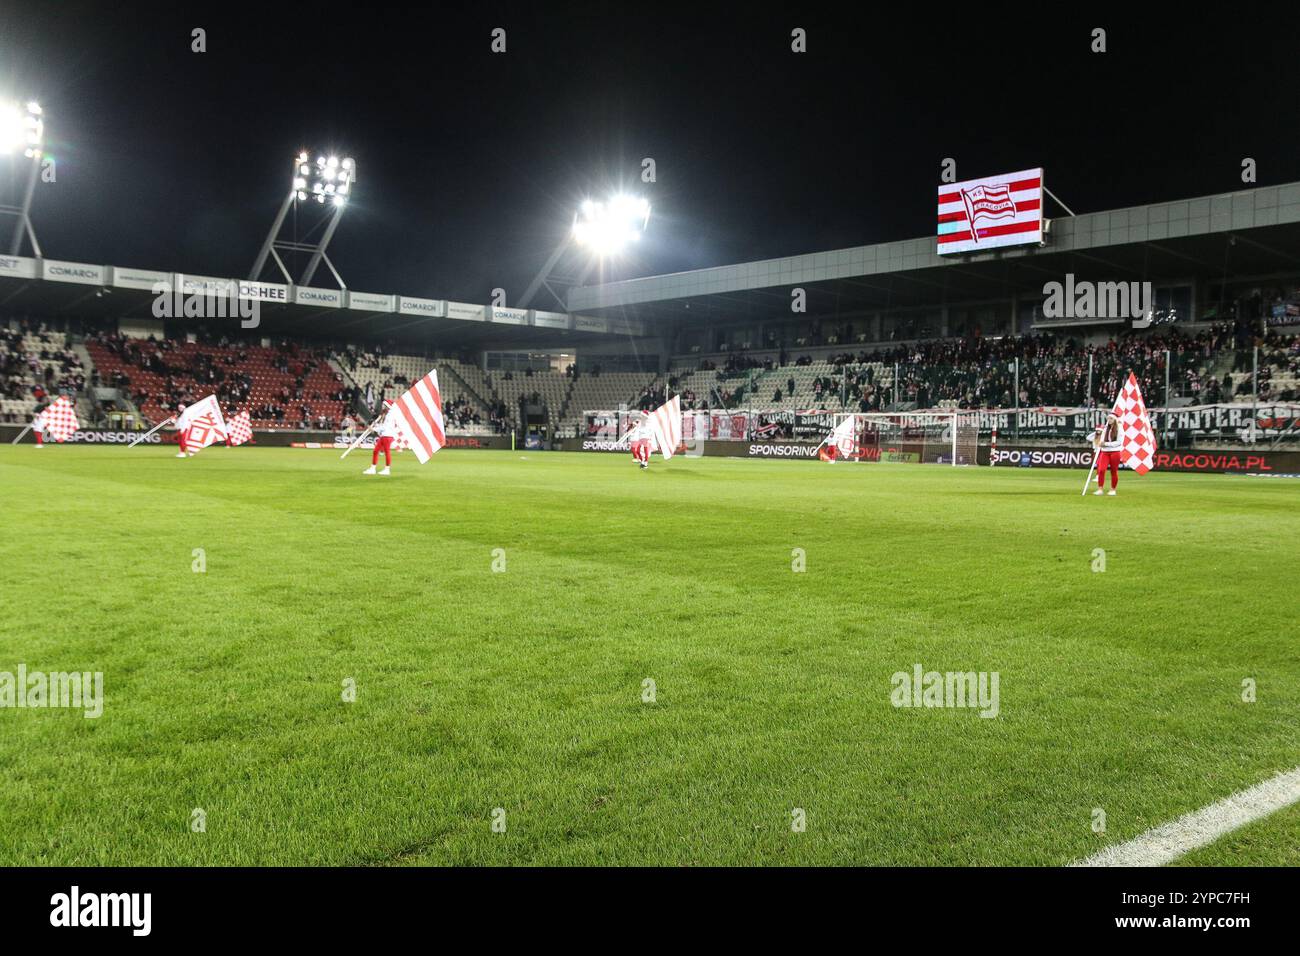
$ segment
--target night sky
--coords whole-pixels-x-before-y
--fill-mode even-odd
[[[47,257],[219,275],[246,275],[288,184],[288,160],[300,147],[355,156],[361,177],[330,254],[351,288],[483,302],[500,285],[512,303],[568,227],[578,200],[625,183],[654,204],[650,231],[633,257],[607,271],[614,279],[933,234],[940,160],[954,156],[960,179],[1043,165],[1048,187],[1079,212],[1241,189],[1240,159],[1257,158],[1261,185],[1300,180],[1298,20],[1227,24],[1193,13],[1177,24],[1137,21],[1126,11],[1055,19],[1045,4],[1004,13],[986,5],[923,9],[913,22],[870,15],[882,5],[861,4],[860,20],[835,5],[813,13],[641,3],[624,14],[616,4],[427,5],[142,5],[0,4],[0,98],[38,98],[46,109],[48,148],[57,158],[57,182],[39,187],[33,217]],[[1109,52],[1090,54],[1090,29],[1107,28]],[[790,29],[807,29],[809,53],[790,53]],[[655,158],[658,182],[641,187],[640,160]],[[193,27],[207,29],[207,53],[189,52]],[[507,30],[507,53],[490,53],[490,30]],[[10,186],[9,162],[0,162],[0,187]]]

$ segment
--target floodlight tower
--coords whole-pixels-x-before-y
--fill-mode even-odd
[[[347,287],[325,252],[337,228],[356,181],[357,170],[354,158],[319,155],[314,163],[305,149],[294,158],[289,189],[249,275],[250,280],[257,280],[265,267],[268,257],[273,258],[288,284],[296,282],[277,251],[306,252],[312,254],[298,284],[308,285],[323,260],[341,288]],[[296,203],[314,202],[327,208],[328,219],[320,239],[315,243],[278,238],[287,216]]]
[[[38,258],[43,256],[30,219],[30,210],[43,156],[44,126],[43,111],[38,102],[30,101],[23,105],[14,103],[0,102],[0,156],[11,156],[15,166],[15,172],[19,172],[23,162],[27,161],[29,165],[21,203],[16,205],[0,204],[0,215],[14,215],[16,221],[9,249],[11,256],[20,253],[24,233],[28,238],[34,254]]]
[[[517,303],[518,308],[527,308],[538,291],[544,287],[563,310],[568,307],[561,293],[584,282],[594,268],[608,259],[617,257],[630,245],[640,239],[648,224],[650,205],[646,199],[619,193],[604,201],[585,200],[575,214],[571,231],[560,243]]]

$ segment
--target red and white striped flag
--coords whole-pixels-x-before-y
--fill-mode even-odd
[[[177,432],[186,432],[185,441],[187,451],[195,452],[217,442],[225,442],[227,427],[218,402],[215,395],[210,395],[202,400],[187,407],[177,420],[175,426]]]
[[[1121,463],[1140,474],[1144,474],[1153,467],[1156,443],[1148,412],[1134,373],[1130,372],[1128,380],[1117,396],[1112,412],[1118,417],[1123,439],[1123,447],[1120,453]]]
[[[240,411],[229,421],[229,438],[232,446],[239,446],[251,440],[253,436],[250,417],[248,411]]]
[[[79,426],[73,403],[65,395],[60,395],[55,400],[34,418],[32,425],[32,431],[48,433],[61,443],[74,435]]]
[[[650,413],[644,424],[665,460],[671,459],[682,442],[682,419],[679,395],[674,397]]]
[[[398,398],[389,413],[400,429],[402,437],[414,453],[422,465],[446,443],[442,405],[436,370],[432,370]]]

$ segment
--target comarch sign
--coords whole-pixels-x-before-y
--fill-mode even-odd
[[[408,315],[421,315],[431,317],[444,317],[446,313],[446,300],[434,300],[400,296],[398,300],[398,313]]]
[[[184,295],[221,296],[233,296],[237,287],[236,280],[177,273],[174,288]]]
[[[293,303],[330,308],[342,308],[343,302],[343,294],[342,290],[294,286],[293,291]]]
[[[42,260],[42,277],[47,280],[99,286],[105,285],[105,267],[79,263],[50,260]]]
[[[491,321],[498,324],[525,325],[527,322],[528,310],[502,307],[493,307],[491,314]]]

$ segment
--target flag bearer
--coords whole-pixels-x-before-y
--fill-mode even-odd
[[[372,465],[362,473],[368,475],[390,476],[391,464],[391,451],[394,441],[400,433],[392,410],[394,402],[385,398],[384,403],[386,414],[376,430],[377,437],[372,452]],[[378,456],[382,452],[385,458],[385,467],[380,471],[376,471]]]
[[[1123,444],[1123,435],[1118,417],[1112,412],[1104,424],[1098,428],[1094,438],[1094,446],[1097,456],[1097,473],[1098,487],[1094,494],[1099,496],[1105,493],[1106,471],[1109,467],[1111,476],[1111,489],[1108,494],[1112,497],[1116,495],[1119,469]]]

